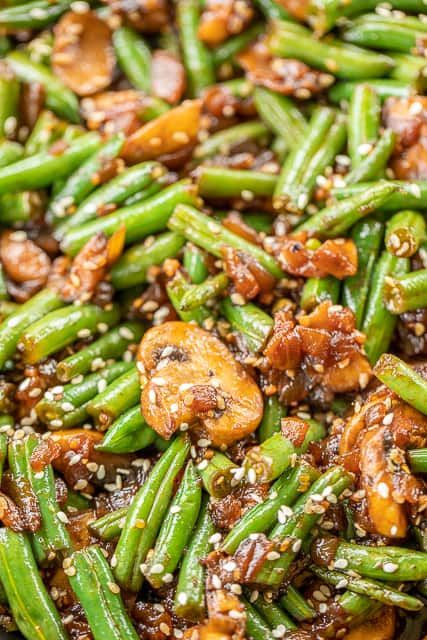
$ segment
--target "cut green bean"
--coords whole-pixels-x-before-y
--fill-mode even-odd
[[[65,235],[61,244],[62,249],[69,255],[75,255],[93,235],[99,232],[103,232],[109,237],[124,224],[126,231],[125,240],[127,244],[141,240],[148,235],[164,230],[171,215],[175,208],[179,204],[196,205],[198,201],[195,187],[187,180],[183,180],[174,184],[148,199],[136,204],[121,208],[110,214],[96,219],[76,228],[70,229]]]
[[[249,46],[255,39],[265,31],[265,25],[260,22],[256,22],[240,33],[229,38],[212,50],[212,57],[214,66],[217,68],[225,64],[234,62],[234,57]]]
[[[63,302],[57,293],[49,289],[44,289],[18,308],[5,319],[0,326],[0,369],[3,369],[7,360],[11,358],[15,352],[18,343],[24,331],[44,316],[64,305]]]
[[[89,527],[100,539],[107,542],[115,539],[119,537],[123,528],[126,516],[128,512],[128,507],[124,507],[108,513],[95,521],[90,523]]]
[[[427,473],[427,449],[418,449],[408,451],[408,457],[411,470],[414,473]]]
[[[174,611],[177,615],[193,622],[200,622],[206,616],[205,591],[205,577],[206,571],[201,561],[208,555],[212,548],[211,537],[215,531],[208,509],[208,499],[203,499],[198,521],[189,541],[188,548],[183,558],[179,574],[178,582],[175,593],[174,606]]]
[[[365,80],[376,92],[382,102],[389,97],[406,98],[412,96],[415,92],[414,87],[405,81],[386,78],[376,79],[374,78]],[[328,92],[328,96],[331,101],[335,103],[340,103],[343,101],[349,101],[356,88],[357,88],[361,82],[357,81],[344,81],[336,83]]]
[[[425,240],[427,236],[426,222],[424,216],[419,212],[408,210],[404,210],[394,215],[387,223],[385,239],[385,244],[389,252],[399,257],[411,257],[419,248]]]
[[[196,471],[191,460],[187,466],[177,492],[165,516],[152,553],[147,561],[143,573],[153,587],[158,589],[170,581],[170,577],[178,566],[199,514],[202,494]]]
[[[365,154],[363,153],[365,145],[372,145],[377,139],[379,134],[380,120],[380,105],[378,96],[374,88],[368,84],[359,84],[355,88],[350,99],[348,121],[348,146],[353,170],[360,164]]]
[[[256,87],[254,93],[254,101],[259,115],[264,122],[276,136],[285,141],[286,147],[292,149],[298,146],[303,140],[306,134],[307,128],[307,123],[304,116],[291,99],[263,87]]]
[[[259,352],[265,344],[274,324],[273,319],[266,313],[252,303],[241,305],[234,305],[230,298],[225,298],[220,305],[221,312],[230,324],[233,330],[241,334],[244,338],[250,351],[255,352]]]
[[[263,417],[258,430],[258,436],[261,443],[280,431],[281,427],[281,419],[287,415],[287,409],[281,404],[277,395],[273,395],[265,398]]]
[[[197,178],[200,195],[206,198],[235,198],[246,197],[248,192],[251,196],[265,197],[272,196],[277,184],[277,176],[259,171],[240,170],[218,167],[206,166],[200,168],[197,173]]]
[[[95,341],[87,346],[57,363],[57,377],[62,382],[68,382],[73,378],[81,374],[85,374],[105,365],[105,360],[121,358],[124,353],[130,344],[138,343],[144,333],[144,329],[143,325],[137,322],[126,322],[117,327],[112,329]]]
[[[205,45],[198,37],[197,33],[200,17],[200,5],[198,0],[178,0],[177,5],[177,20],[180,36],[180,42],[183,56],[183,60],[188,80],[190,95],[195,96],[199,95],[203,89],[215,83],[215,72],[213,60],[211,53]]]
[[[268,142],[270,135],[268,128],[261,122],[254,120],[233,126],[221,131],[219,131],[211,135],[197,146],[194,152],[194,158],[201,160],[217,155],[226,155],[232,148],[250,140],[262,143]]]
[[[70,566],[65,571],[68,576],[70,584],[74,592],[82,606],[89,624],[94,640],[103,640],[108,637],[112,640],[138,640],[139,637],[126,611],[118,586],[115,582],[111,569],[99,546],[91,546],[72,553],[70,560]]]
[[[316,611],[315,610],[294,586],[290,585],[286,592],[281,596],[279,601],[281,606],[296,620],[300,622],[313,619],[316,615]]]
[[[222,258],[221,248],[225,246],[229,246],[238,250],[244,251],[254,258],[277,279],[283,276],[282,271],[276,260],[262,249],[227,229],[216,221],[191,206],[180,204],[175,209],[173,214],[169,220],[168,226],[175,231],[181,233],[190,241],[216,256]]]
[[[253,640],[273,640],[274,636],[272,635],[270,627],[262,616],[253,606],[250,602],[242,598],[241,599],[245,607],[246,619],[246,632],[249,638]]]
[[[203,282],[207,277],[209,273],[203,253],[199,248],[189,243],[187,243],[184,249],[183,260],[183,265],[189,276],[192,283],[199,284]]]
[[[83,305],[70,305],[62,309],[52,311],[44,317],[31,324],[24,332],[19,341],[18,346],[21,356],[26,363],[35,363],[43,359],[70,344],[79,338],[86,338],[118,323],[119,317],[119,308],[115,305],[110,305],[110,308],[103,309],[95,305],[85,304]]]
[[[0,28],[7,29],[12,31],[30,29],[41,29],[56,21],[60,16],[68,10],[71,4],[71,0],[59,0],[53,3],[48,0],[34,0],[29,2],[19,3],[15,6],[6,7],[0,10]]]
[[[297,628],[297,626],[293,620],[286,614],[283,611],[279,606],[271,602],[267,602],[261,594],[253,603],[254,607],[263,617],[268,623],[274,632],[278,633],[284,629],[287,631],[293,630]]]
[[[396,184],[385,181],[381,181],[377,183],[372,183],[372,187],[359,192],[352,196],[320,211],[312,216],[306,221],[297,227],[297,231],[306,231],[313,235],[323,238],[331,238],[339,236],[346,233],[348,229],[361,219],[370,213],[382,207],[383,203],[387,201],[399,188]]]
[[[185,437],[178,437],[173,441],[152,470],[148,479],[134,497],[127,513],[125,522],[115,552],[115,567],[114,572],[117,580],[122,587],[136,592],[140,590],[143,578],[140,567],[154,543],[168,507],[173,489],[175,478],[183,466],[189,451],[190,445]]]
[[[229,284],[229,277],[224,273],[219,273],[218,275],[208,278],[202,283],[198,285],[189,285],[188,289],[181,300],[180,307],[182,311],[191,311],[213,300],[226,290]]]
[[[204,321],[212,315],[208,307],[202,306],[190,311],[183,311],[181,308],[182,301],[190,285],[183,275],[184,274],[178,272],[173,279],[169,283],[166,288],[168,296],[172,304],[180,319],[186,322],[195,322],[200,325],[203,325]]]
[[[366,335],[365,350],[371,364],[375,364],[381,354],[388,350],[396,324],[397,319],[392,313],[385,308],[384,300],[385,284],[390,276],[397,276],[405,274],[409,268],[409,262],[407,258],[398,258],[392,255],[388,251],[384,251],[381,255],[375,266],[373,273],[367,300],[365,314],[362,326],[362,330]]]
[[[128,27],[121,27],[113,33],[113,43],[119,66],[133,86],[147,94],[151,93],[151,53],[149,48],[139,33]]]
[[[344,31],[342,36],[345,41],[352,44],[380,50],[410,53],[417,51],[422,54],[424,50],[427,31],[426,25],[419,19],[413,17],[399,16],[398,20],[393,15],[388,16],[373,14],[366,14],[353,21]]]
[[[17,124],[16,116],[18,108],[18,104],[20,91],[20,85],[18,81],[6,66],[0,68],[0,138],[9,137],[11,133],[14,135]],[[1,16],[4,10],[0,10],[0,27],[1,25]]]
[[[392,68],[394,63],[392,59],[384,55],[358,47],[345,45],[340,41],[332,39],[322,40],[313,39],[309,30],[301,26],[286,21],[282,21],[274,24],[268,39],[267,45],[273,54],[286,58],[296,58],[313,67],[332,74],[339,78],[360,80],[385,76]]]
[[[277,515],[281,507],[287,507],[293,504],[297,498],[309,488],[311,484],[318,476],[318,472],[312,467],[306,463],[302,463],[294,468],[288,470],[274,483],[266,500],[248,510],[227,535],[221,546],[221,550],[229,554],[233,554],[242,542],[253,533],[260,533],[267,532],[277,523]]]
[[[372,276],[382,242],[383,234],[383,223],[372,219],[363,220],[356,224],[352,230],[351,236],[356,246],[358,255],[358,266],[357,273],[353,276],[347,277],[344,282],[342,295],[344,304],[354,312],[356,320],[356,327],[361,330],[366,304],[367,304],[369,287],[372,279]]]
[[[46,93],[46,107],[50,109],[59,116],[67,119],[77,124],[80,121],[78,100],[74,93],[63,84],[52,72],[49,68],[39,63],[32,61],[23,51],[15,50],[6,56],[7,60],[18,79],[27,83],[39,83],[43,85]]]
[[[98,450],[110,453],[132,453],[144,449],[153,443],[156,437],[156,432],[151,429],[145,421],[141,413],[141,407],[138,405],[127,410],[115,420],[106,433],[101,444],[97,445]]]
[[[160,235],[154,240],[134,246],[124,253],[120,259],[113,267],[111,271],[111,279],[113,284],[116,289],[123,289],[147,282],[147,278],[150,267],[157,265],[161,265],[166,259],[175,257],[179,252],[185,242],[184,237],[174,232],[167,232]]]
[[[36,638],[42,640],[67,640],[68,636],[62,624],[59,614],[44,585],[33,555],[27,536],[23,533],[17,533],[7,528],[1,528],[0,533],[0,579],[6,594],[8,602],[15,620],[19,629],[26,638]]]
[[[394,193],[381,204],[380,210],[388,213],[397,212],[403,210],[423,210],[427,208],[427,181],[392,181],[396,189]],[[369,189],[379,186],[382,182],[374,182],[360,183],[332,189],[332,194],[338,201],[362,194]]]
[[[100,393],[91,400],[88,405],[88,413],[92,416],[97,427],[102,430],[107,429],[123,412],[137,404],[140,398],[140,392],[139,373],[134,365],[130,370],[114,380],[104,391]]]
[[[374,372],[377,378],[393,391],[406,402],[420,411],[427,415],[427,383],[424,379],[415,369],[393,354],[385,353],[381,355],[374,368]]]
[[[388,161],[395,147],[396,135],[391,129],[386,129],[380,136],[377,142],[363,159],[361,159],[357,167],[352,170],[346,177],[347,184],[354,184],[359,182],[363,182],[376,179],[382,176],[386,167]]]
[[[338,303],[340,292],[340,281],[336,278],[332,276],[326,276],[321,278],[317,277],[308,278],[305,282],[301,294],[300,305],[302,309],[308,312],[313,310],[320,303],[325,300],[330,300],[334,304]]]
[[[233,485],[234,474],[238,468],[225,454],[216,451],[213,456],[207,461],[203,461],[197,467],[202,480],[203,486],[210,495],[215,498],[223,498],[231,492]]]

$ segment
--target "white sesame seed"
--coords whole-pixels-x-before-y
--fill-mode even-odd
[[[209,543],[214,544],[218,543],[221,541],[222,537],[220,533],[214,533],[209,539]]]
[[[272,561],[280,559],[281,555],[276,551],[270,551],[266,556],[267,560]]]
[[[163,572],[164,570],[164,565],[160,563],[154,563],[150,570],[151,575],[152,574],[158,574]]]
[[[188,601],[188,597],[186,593],[184,592],[180,592],[177,597],[178,602],[182,605],[186,605]]]
[[[348,562],[347,560],[343,558],[340,558],[336,560],[333,562],[335,568],[340,569],[344,569],[348,566]]]
[[[380,496],[385,499],[389,497],[389,489],[388,485],[384,482],[380,482],[377,486],[377,491]]]
[[[399,568],[399,565],[392,562],[384,562],[382,566],[384,572],[388,573],[392,573],[396,572]]]
[[[57,517],[61,522],[66,524],[69,523],[69,520],[66,514],[62,511],[58,511],[57,516]]]

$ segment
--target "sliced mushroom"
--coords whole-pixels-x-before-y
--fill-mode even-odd
[[[171,52],[163,50],[157,50],[153,53],[151,65],[151,75],[152,91],[155,96],[163,99],[170,104],[174,104],[180,101],[184,93],[186,86],[186,75],[183,65],[177,56]]]
[[[52,56],[52,67],[55,73],[64,83],[68,87],[81,96],[91,95],[109,86],[112,80],[115,63],[115,58],[111,41],[111,31],[109,26],[93,12],[77,13],[71,11],[65,14],[57,24],[55,28],[55,38]]]
[[[263,409],[262,395],[257,385],[220,340],[213,335],[192,324],[183,322],[168,322],[147,332],[141,342],[138,355],[143,390],[141,396],[142,412],[149,425],[164,438],[168,439],[183,425],[192,425],[199,422],[203,433],[215,447],[226,446],[251,434],[256,428],[261,420]]]

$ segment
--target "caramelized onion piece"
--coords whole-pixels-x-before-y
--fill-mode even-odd
[[[367,640],[368,637],[371,640],[392,640],[395,636],[396,616],[394,608],[388,607],[383,607],[374,617],[350,630],[348,634],[344,636],[344,640]]]
[[[185,91],[186,85],[186,74],[182,63],[177,56],[170,52],[163,50],[157,50],[152,54],[151,69],[151,81],[153,94],[171,104],[179,103]]]
[[[309,99],[312,95],[323,91],[333,83],[333,76],[310,68],[304,63],[298,60],[273,57],[262,41],[257,43],[238,55],[238,60],[245,71],[248,79],[256,85],[260,85],[284,95],[294,96],[300,99]]]
[[[132,134],[127,140],[122,151],[122,157],[129,163],[135,163],[146,160],[160,158],[191,148],[195,144],[200,125],[201,100],[189,100],[144,125]]]
[[[106,0],[106,2],[111,8],[114,13],[118,13],[123,19],[137,30],[142,32],[153,33],[164,30],[167,25],[169,20],[167,0]]]
[[[148,424],[162,437],[168,439],[184,424],[193,424],[199,421],[206,436],[214,446],[228,445],[247,436],[255,430],[261,420],[263,409],[262,395],[256,384],[221,341],[213,335],[192,324],[183,322],[169,322],[148,331],[141,341],[138,356],[143,391],[141,396],[142,412]],[[206,402],[207,388],[209,388],[209,402]]]
[[[64,83],[68,87],[81,96],[91,95],[109,86],[112,79],[115,63],[115,58],[111,41],[111,31],[108,25],[92,11],[77,13],[70,11],[61,18],[55,27],[55,37],[52,55],[52,67],[55,73]]]
[[[253,18],[254,12],[252,7],[248,0],[207,0],[204,11],[201,16],[198,32],[198,38],[212,47],[219,44],[231,36],[239,33],[244,30]]]
[[[309,277],[323,277],[331,275],[339,279],[343,279],[356,274],[358,263],[358,256],[356,246],[352,240],[343,238],[328,239],[315,249],[308,248],[306,244],[307,239],[306,234],[299,234],[295,236],[283,236],[277,244],[276,254],[284,270],[296,276]]]
[[[8,283],[10,292],[17,301],[22,302],[27,300],[44,286],[47,280],[49,274],[51,263],[47,254],[31,240],[25,236],[25,232],[14,232],[10,230],[6,230],[1,234],[0,241],[0,259],[7,276],[12,282]]]

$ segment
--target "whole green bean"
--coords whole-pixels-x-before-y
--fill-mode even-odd
[[[141,413],[141,407],[138,405],[127,410],[115,420],[106,433],[102,442],[96,447],[98,450],[110,453],[132,453],[143,449],[152,444],[156,438],[156,434],[146,423]]]

